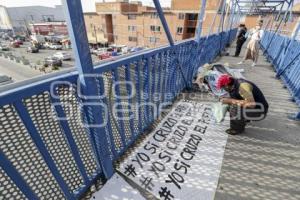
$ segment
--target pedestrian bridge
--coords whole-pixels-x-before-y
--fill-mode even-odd
[[[208,95],[192,90],[193,78],[197,73],[198,67],[211,62],[229,63],[232,68],[244,68],[246,78],[256,83],[261,88],[270,104],[270,113],[264,121],[249,124],[245,133],[235,136],[228,136],[219,129],[212,129],[220,135],[210,138],[214,143],[193,160],[204,158],[203,162],[219,163],[213,172],[208,164],[198,164],[199,177],[195,177],[194,183],[202,187],[199,194],[193,194],[193,199],[300,199],[300,129],[299,118],[300,94],[299,41],[292,37],[282,35],[275,30],[265,30],[261,43],[261,54],[257,66],[251,68],[249,64],[237,65],[241,58],[226,56],[226,51],[232,55],[235,47],[234,42],[237,31],[236,24],[211,35],[174,43],[166,30],[170,45],[156,49],[147,50],[143,52],[93,67],[90,55],[86,36],[80,28],[84,24],[82,14],[74,11],[81,9],[80,1],[76,0],[65,1],[73,47],[76,57],[77,71],[62,74],[10,89],[0,93],[0,199],[89,199],[107,185],[118,172],[128,157],[148,139],[148,135],[155,129],[160,127],[159,123],[167,119],[169,111],[182,101],[193,102],[201,107],[201,102],[209,103],[217,101]],[[128,185],[136,189],[146,199],[179,199],[164,186],[157,195],[151,193],[150,183],[144,188],[139,188],[139,184],[124,177]],[[158,1],[154,1],[164,28],[168,30]],[[189,185],[173,174],[174,185],[184,187]],[[182,161],[181,167],[188,175],[190,164]],[[212,185],[207,184],[205,176],[210,177],[217,181]],[[217,148],[221,150],[220,159],[212,155]],[[206,110],[200,110],[195,116],[203,117]],[[195,143],[199,144],[199,136],[191,136]],[[111,196],[111,199],[126,199],[125,196]],[[204,191],[209,191],[210,196],[201,196]],[[177,114],[185,113],[183,106]],[[221,137],[224,143],[217,143]],[[231,47],[225,48],[230,43]],[[117,190],[121,188],[111,187]]]

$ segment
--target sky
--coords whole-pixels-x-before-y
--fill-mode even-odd
[[[43,6],[49,6],[53,7],[56,5],[61,5],[61,0],[0,0],[0,5],[3,5],[9,7],[28,6],[36,5]],[[83,9],[86,13],[87,12],[95,11],[95,6],[94,6],[96,1],[98,2],[102,2],[102,0],[81,0],[82,2]],[[163,6],[170,6],[170,4],[171,0],[161,0],[162,7]],[[151,0],[139,0],[141,1],[146,5],[153,5],[153,1]],[[106,2],[113,1],[115,0],[106,0]]]

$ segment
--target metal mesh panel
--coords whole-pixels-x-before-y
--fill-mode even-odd
[[[114,143],[116,150],[116,151],[120,151],[122,147],[123,147],[119,130],[119,122],[114,118],[112,109],[115,102],[115,98],[113,95],[112,89],[113,81],[113,76],[111,72],[108,72],[103,74],[103,79],[105,96],[108,97],[108,102],[107,100],[108,106],[108,115],[112,131],[113,136],[113,140],[112,142]]]
[[[143,63],[142,74],[142,78],[140,83],[142,87],[143,92],[142,97],[142,102],[148,103],[149,99],[150,90],[149,83],[150,73],[148,64],[147,59],[144,59]],[[144,112],[143,113],[143,118],[145,122],[145,123],[149,123],[151,119],[151,117],[149,113],[149,106],[147,106],[143,105],[142,107]],[[145,128],[149,124],[145,124],[147,125],[142,127]]]
[[[95,173],[97,169],[97,165],[95,155],[92,149],[91,141],[89,139],[87,130],[83,127],[80,109],[79,106],[79,101],[77,98],[76,93],[76,89],[73,87],[69,87],[66,86],[62,87],[56,88],[58,93],[60,97],[60,101],[65,112],[72,135],[74,137],[77,147],[78,147],[80,156],[87,171],[88,176],[90,176],[94,173]]]
[[[145,60],[140,60],[137,66],[138,69],[139,67],[139,74],[136,74],[135,78],[135,82],[136,90],[139,91],[140,104],[138,105],[139,107],[140,118],[138,119],[142,125],[142,129],[143,128],[146,126],[146,122],[145,118],[146,114],[146,106],[144,106],[144,103],[146,103],[145,94],[144,88],[143,88],[146,77],[145,78],[146,74],[144,72],[144,67],[146,67],[145,64]],[[139,81],[139,84],[136,83]],[[137,69],[136,70],[137,72]]]
[[[83,183],[82,178],[77,167],[66,139],[64,135],[63,131],[56,117],[55,113],[52,108],[48,91],[43,93],[24,100],[25,105],[36,128],[40,134],[47,148],[59,170],[62,176],[66,182],[69,188],[73,191],[77,189]]]
[[[133,85],[135,88],[136,92],[134,96],[131,98],[131,102],[132,104],[131,109],[134,114],[133,125],[134,130],[131,130],[134,132],[131,134],[138,134],[139,132],[139,120],[142,120],[138,118],[140,117],[139,116],[137,112],[138,100],[138,94],[140,94],[140,89],[141,88],[137,88],[137,76],[140,74],[137,74],[137,67],[139,67],[139,62],[135,62],[135,63],[130,64],[129,68],[130,72],[131,81]],[[139,89],[139,92],[136,91],[138,91]]]
[[[11,180],[2,169],[0,166],[0,200],[10,199],[15,200],[27,199],[19,189]],[[1,144],[1,140],[0,142]]]
[[[29,134],[13,106],[9,105],[0,108],[0,128],[1,144],[0,148],[20,173],[21,175],[28,184],[37,195],[40,199],[64,199],[64,196],[59,187],[51,172],[47,166],[38,150],[32,140]]]
[[[123,120],[122,120],[124,125],[124,129],[125,133],[124,134],[126,138],[126,142],[129,141],[132,133],[130,126],[129,118],[129,114],[128,112],[124,112],[124,108],[126,108],[126,110],[129,110],[129,108],[127,105],[128,101],[127,99],[128,95],[126,86],[127,85],[123,82],[126,81],[125,74],[125,66],[122,66],[118,68],[118,72],[119,78],[118,80],[124,83],[119,84],[120,92],[120,94],[119,94],[122,98],[120,101],[121,105],[122,103],[122,108]]]

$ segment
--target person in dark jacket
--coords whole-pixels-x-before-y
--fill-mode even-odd
[[[246,122],[253,121],[259,121],[263,120],[266,116],[268,111],[269,106],[261,90],[253,83],[247,80],[243,79],[236,79],[226,74],[222,74],[219,78],[217,82],[217,88],[226,90],[229,94],[231,98],[221,98],[220,101],[224,104],[229,104],[230,120],[230,129],[226,130],[227,134],[235,135],[244,132],[246,124]]]
[[[233,56],[237,57],[239,56],[243,45],[247,39],[246,37],[247,29],[245,25],[244,24],[240,24],[240,29],[237,36],[236,48],[235,55]]]

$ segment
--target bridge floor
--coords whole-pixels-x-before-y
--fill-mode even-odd
[[[300,199],[300,123],[287,119],[288,114],[299,112],[299,107],[294,103],[290,101],[291,96],[280,80],[275,79],[275,73],[271,65],[265,59],[261,51],[257,67],[251,67],[251,60],[242,65],[237,65],[241,60],[244,54],[246,44],[239,58],[228,56],[222,57],[218,62],[225,63],[229,63],[232,68],[245,68],[245,77],[258,85],[264,93],[270,105],[269,113],[266,119],[260,122],[256,122],[248,125],[245,132],[241,135],[233,136],[229,135],[225,151],[219,182],[215,199],[222,200],[247,199]],[[229,49],[230,55],[233,55],[235,44]]]
[[[283,83],[279,80],[275,79],[275,73],[272,67],[265,59],[261,51],[258,66],[251,67],[251,62],[247,61],[244,65],[237,65],[241,60],[245,50],[244,48],[240,57],[224,56],[218,59],[216,62],[223,63],[228,63],[231,68],[243,68],[245,71],[244,76],[249,80],[257,84],[263,91],[270,105],[268,116],[265,120],[258,122],[253,122],[247,125],[246,130],[243,134],[234,136],[228,135],[220,175],[218,170],[213,176],[217,176],[218,184],[215,194],[215,200],[257,200],[261,199],[280,200],[284,199],[295,200],[300,199],[300,122],[293,121],[288,119],[288,115],[299,112],[299,107],[290,100],[291,97],[288,91],[283,87]],[[146,133],[134,146],[131,150],[127,151],[123,157],[117,164],[117,168],[133,153],[133,149],[138,148],[147,137]],[[140,189],[135,183],[123,176],[132,187],[139,189],[142,194],[148,199],[155,199],[151,194]],[[205,95],[198,93],[194,93],[194,97],[201,102],[216,101]],[[233,55],[235,44],[227,50]],[[182,98],[188,97],[187,93],[183,93]],[[195,179],[202,183],[200,176]],[[209,190],[215,190],[215,188],[206,188]],[[204,199],[199,196],[199,199]]]

